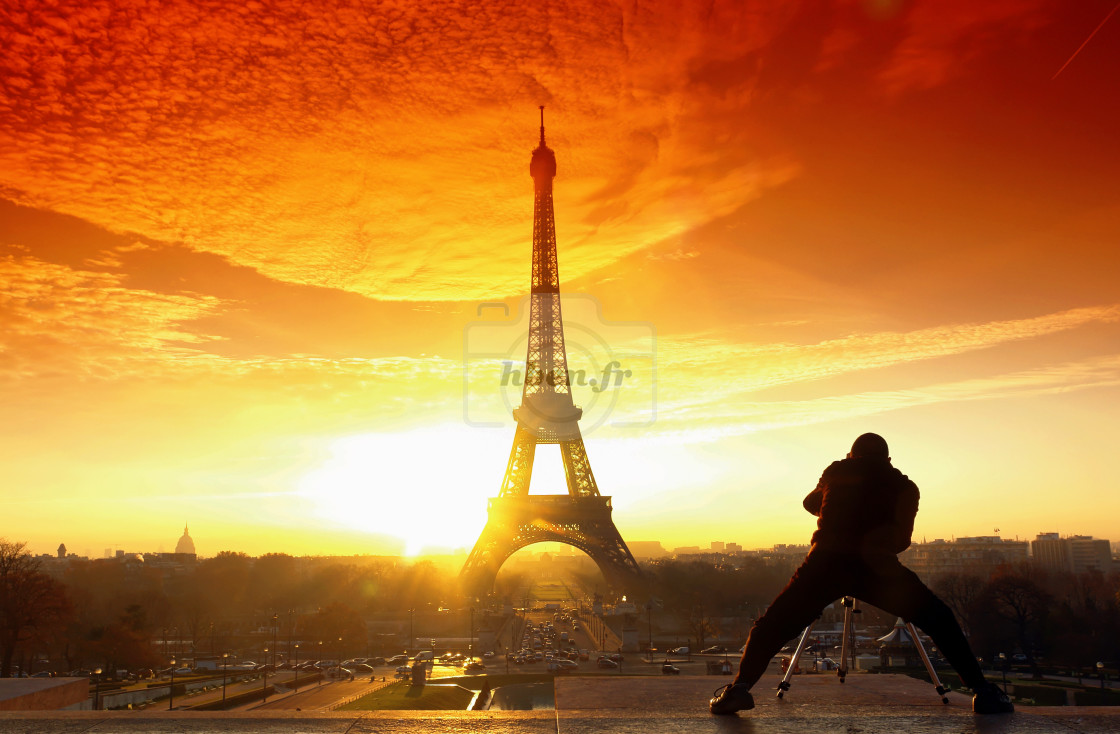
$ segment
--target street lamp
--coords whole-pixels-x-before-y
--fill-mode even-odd
[[[338,638],[338,644],[337,653],[338,657],[337,662],[337,668],[338,678],[340,682],[342,679],[342,638],[340,635]]]
[[[268,694],[267,683],[267,679],[269,666],[267,664],[263,669],[263,682],[262,686],[263,696],[264,701],[267,701]],[[265,655],[267,656],[269,652],[269,648],[265,647],[264,650]],[[275,614],[274,617],[275,620]]]
[[[647,655],[651,664],[653,661],[652,634],[652,612],[653,604],[652,599],[648,600],[646,605],[647,611],[648,633]]]
[[[1104,662],[1098,661],[1095,666],[1098,672],[1100,683],[1100,687],[1102,691],[1104,688]]]
[[[227,671],[227,662],[229,653],[225,651],[222,655],[223,682],[222,693],[222,701],[224,702],[226,699]]]
[[[406,652],[410,653],[413,647],[414,643],[414,609],[409,607],[410,623],[410,639],[408,649]]]
[[[171,680],[169,688],[169,706],[168,710],[171,711],[173,708],[174,684],[174,680],[176,660],[173,657],[170,661]]]
[[[288,612],[289,616],[288,643],[288,653],[289,663],[292,659],[292,651],[294,627],[294,610],[290,608]]]
[[[293,669],[295,673],[293,685],[293,689],[298,690],[298,683],[299,663],[298,659],[299,651],[299,645],[298,643],[294,645],[294,658]]]
[[[275,656],[278,649],[278,616],[275,612],[272,617],[274,636],[273,652],[272,659],[270,664],[275,668],[276,661]]]
[[[322,662],[322,647],[323,643],[320,639],[318,642],[318,654],[319,666]],[[323,672],[321,668],[319,669],[318,684],[320,687],[322,683]]]
[[[99,667],[93,670],[95,677],[95,687],[94,710],[99,710],[99,689],[100,677],[103,669]]]
[[[468,656],[473,658],[474,646],[474,609],[473,605],[470,609],[470,637],[468,649]]]
[[[1006,694],[1007,690],[1007,684],[1006,675],[1008,663],[1008,659],[1005,653],[1001,652],[997,655],[1000,663],[1004,694]]]

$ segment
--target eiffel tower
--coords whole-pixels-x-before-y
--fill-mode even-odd
[[[529,332],[525,376],[521,406],[513,411],[516,426],[512,449],[499,495],[489,500],[487,523],[460,573],[465,587],[479,593],[489,593],[502,563],[517,550],[538,542],[560,542],[576,547],[592,558],[612,587],[627,588],[642,574],[613,522],[610,497],[600,495],[578,425],[583,410],[573,403],[567,365],[561,309],[552,191],[552,181],[557,169],[554,152],[546,146],[542,105],[539,146],[532,153],[530,173],[534,181],[535,197]],[[529,488],[536,448],[540,444],[560,444],[568,491],[565,495],[529,495]]]

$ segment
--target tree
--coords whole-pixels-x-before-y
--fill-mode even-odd
[[[957,618],[966,636],[972,636],[973,617],[976,612],[976,605],[984,590],[985,584],[984,580],[977,576],[963,573],[945,573],[933,580],[932,589],[950,608]]]
[[[310,637],[317,638],[323,642],[323,654],[341,654],[345,651],[364,653],[368,645],[368,634],[366,626],[360,614],[344,603],[335,602],[322,609],[305,620],[304,625],[305,634]]]
[[[0,677],[10,677],[12,670],[12,660],[19,645],[54,626],[63,623],[71,610],[64,588],[52,578],[39,571],[38,562],[25,550],[26,544],[13,542],[0,537]]]
[[[990,646],[1010,643],[1018,646],[1026,656],[1034,674],[1039,676],[1035,654],[1041,642],[1050,610],[1053,605],[1053,599],[1029,573],[1027,568],[1021,569],[1007,569],[994,576],[984,589],[977,608],[989,610],[987,617],[977,621],[978,626],[982,629],[991,653],[997,652]]]

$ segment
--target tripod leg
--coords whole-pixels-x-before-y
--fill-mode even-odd
[[[942,697],[942,702],[948,705],[947,689],[942,685],[929,657],[919,639],[917,631],[912,622],[907,622],[906,627],[919,653],[921,659],[929,675],[937,693]]]
[[[779,683],[777,697],[782,699],[784,693],[790,689],[790,680],[794,672],[798,665],[803,652],[808,643],[809,636],[815,623],[809,624],[804,630],[794,653],[781,682]]]
[[[845,596],[841,602],[845,609],[842,632],[841,657],[837,673],[841,683],[845,682],[848,669],[848,663],[851,640],[853,621],[853,614],[855,611],[856,600],[852,597]]]

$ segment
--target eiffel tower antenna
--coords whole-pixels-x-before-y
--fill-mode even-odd
[[[534,181],[534,211],[529,328],[525,375],[521,405],[512,412],[517,424],[512,449],[498,496],[489,500],[487,523],[460,573],[465,585],[480,593],[488,593],[503,562],[517,550],[537,542],[559,542],[574,546],[590,556],[613,586],[625,588],[641,577],[640,570],[612,520],[611,498],[599,493],[578,424],[583,412],[573,401],[567,366],[560,296],[552,185],[557,170],[555,154],[545,143],[543,109],[541,105],[540,141],[531,158],[530,173]],[[543,443],[560,445],[568,492],[564,495],[529,495],[529,488],[536,446]]]

